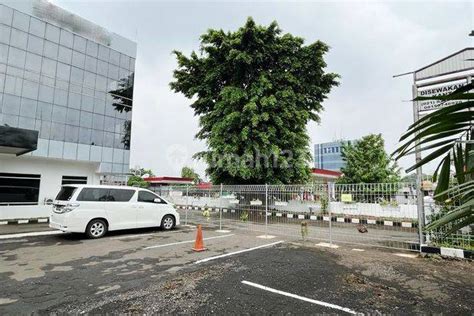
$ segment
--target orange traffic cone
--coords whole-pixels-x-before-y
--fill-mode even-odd
[[[200,252],[206,250],[206,249],[204,246],[202,233],[202,229],[201,225],[198,225],[197,228],[197,233],[194,247],[192,249],[197,252]]]

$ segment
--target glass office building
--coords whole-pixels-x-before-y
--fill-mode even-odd
[[[5,206],[17,206],[25,212],[15,214],[15,217],[38,217],[34,210],[40,210],[59,190],[60,184],[73,183],[99,184],[107,179],[123,179],[129,168],[133,99],[133,89],[136,52],[136,43],[43,0],[3,1],[0,5],[0,126],[9,130],[10,139],[21,139],[20,131],[37,131],[36,149],[20,156],[12,155],[10,150],[3,150],[0,143],[0,219],[10,217],[11,208],[6,211]]]
[[[341,155],[343,143],[347,142],[352,143],[356,141],[339,141],[317,144],[314,145],[314,156],[315,168],[322,169],[337,171],[340,171],[341,168],[345,166],[345,162],[342,159]]]

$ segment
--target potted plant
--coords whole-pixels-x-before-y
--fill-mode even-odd
[[[246,222],[248,219],[249,215],[247,211],[245,210],[241,212],[240,216],[240,220],[244,222]]]

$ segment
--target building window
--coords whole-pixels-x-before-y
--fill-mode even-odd
[[[87,184],[87,177],[77,176],[63,176],[62,179],[62,185],[75,184]]]
[[[37,205],[38,203],[40,180],[40,175],[30,174],[2,173],[0,173],[0,205]]]

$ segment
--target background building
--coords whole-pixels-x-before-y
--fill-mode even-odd
[[[314,145],[314,167],[318,169],[324,169],[328,170],[339,171],[345,164],[341,157],[342,145],[345,142],[354,142],[354,140],[350,141],[339,141],[317,144]]]
[[[6,129],[10,139],[22,139],[21,132],[33,131],[37,138],[37,143],[19,152],[12,150],[13,144],[0,144],[0,219],[41,217],[49,214],[48,200],[54,199],[62,184],[71,183],[98,184],[105,181],[123,181],[129,170],[130,137],[133,101],[133,87],[136,51],[136,43],[122,37],[44,0],[4,1],[0,5],[0,125]],[[13,154],[34,150],[19,157]]]

